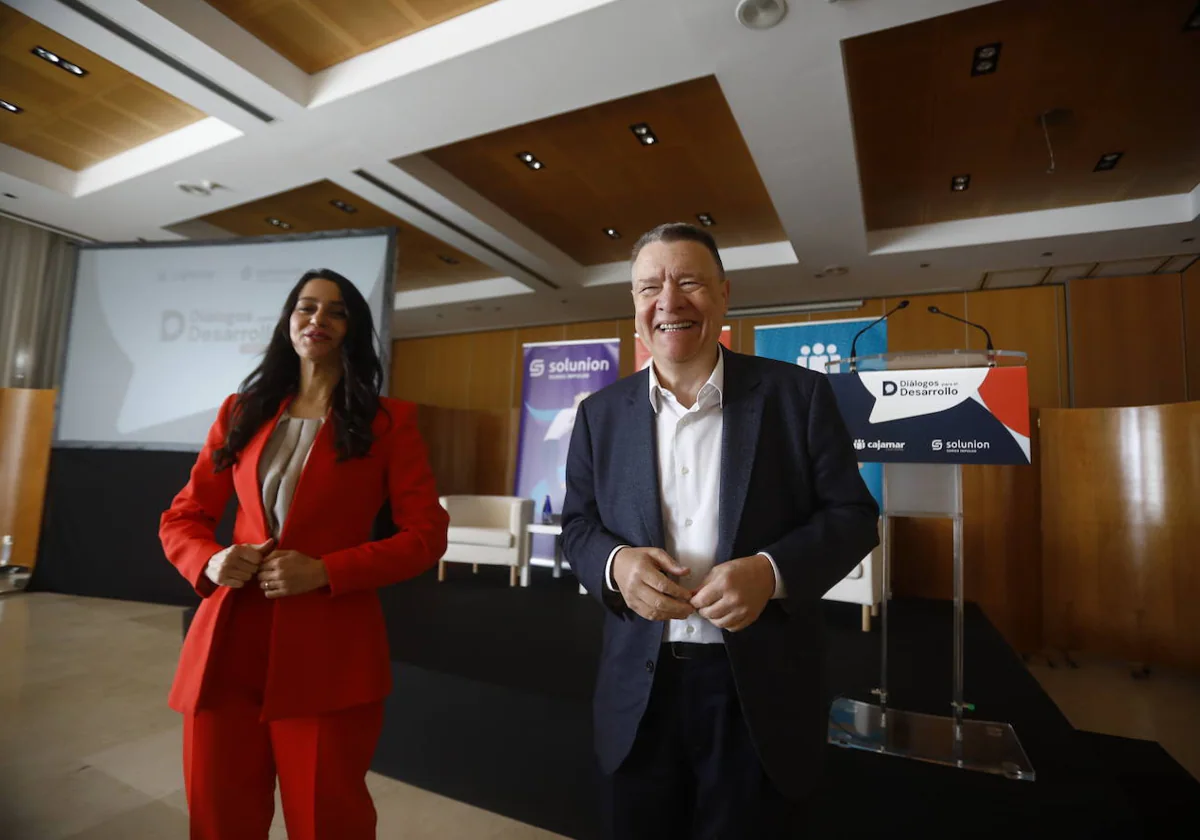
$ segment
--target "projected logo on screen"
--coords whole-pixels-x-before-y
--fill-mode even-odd
[[[261,353],[269,342],[274,324],[268,317],[257,317],[251,312],[190,311],[187,318],[177,310],[165,310],[162,314],[161,342],[170,342],[185,340],[191,342],[231,342],[238,343],[239,352],[251,354]]]

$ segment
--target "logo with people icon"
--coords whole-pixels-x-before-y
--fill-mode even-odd
[[[818,342],[811,345],[806,344],[800,347],[800,354],[795,361],[798,366],[822,373],[827,373],[826,366],[828,362],[841,360],[837,345],[832,343],[828,345]]]

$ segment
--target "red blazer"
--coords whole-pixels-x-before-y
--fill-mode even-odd
[[[435,482],[417,426],[415,405],[384,397],[373,427],[376,439],[368,455],[338,463],[331,422],[323,425],[316,436],[278,539],[277,549],[291,549],[324,560],[330,585],[308,593],[276,599],[262,718],[271,719],[311,715],[380,700],[391,691],[391,672],[384,620],[376,589],[417,576],[432,567],[446,550],[448,516],[439,503]],[[210,557],[225,547],[214,540],[214,530],[232,494],[238,499],[233,542],[258,544],[270,537],[257,474],[261,452],[287,401],[247,444],[233,467],[214,474],[212,458],[226,438],[234,396],[225,399],[185,487],[161,517],[160,536],[166,555],[203,598],[186,638],[168,703],[179,712],[193,712],[205,697],[205,677],[215,634],[222,632],[231,589],[213,585],[203,572]],[[372,524],[386,499],[399,532],[386,540],[371,541]]]

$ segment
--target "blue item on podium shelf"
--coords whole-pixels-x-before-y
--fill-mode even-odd
[[[553,511],[550,496],[546,495],[542,511],[542,524],[551,524],[553,520]]]

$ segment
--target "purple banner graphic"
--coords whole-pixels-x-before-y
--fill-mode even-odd
[[[515,495],[534,499],[534,522],[541,522],[547,497],[554,515],[559,514],[565,493],[565,474],[566,458],[577,409],[583,398],[618,380],[620,339],[611,339],[524,344],[524,370],[515,485]],[[540,558],[552,558],[553,542],[550,538],[535,538],[533,555]]]

